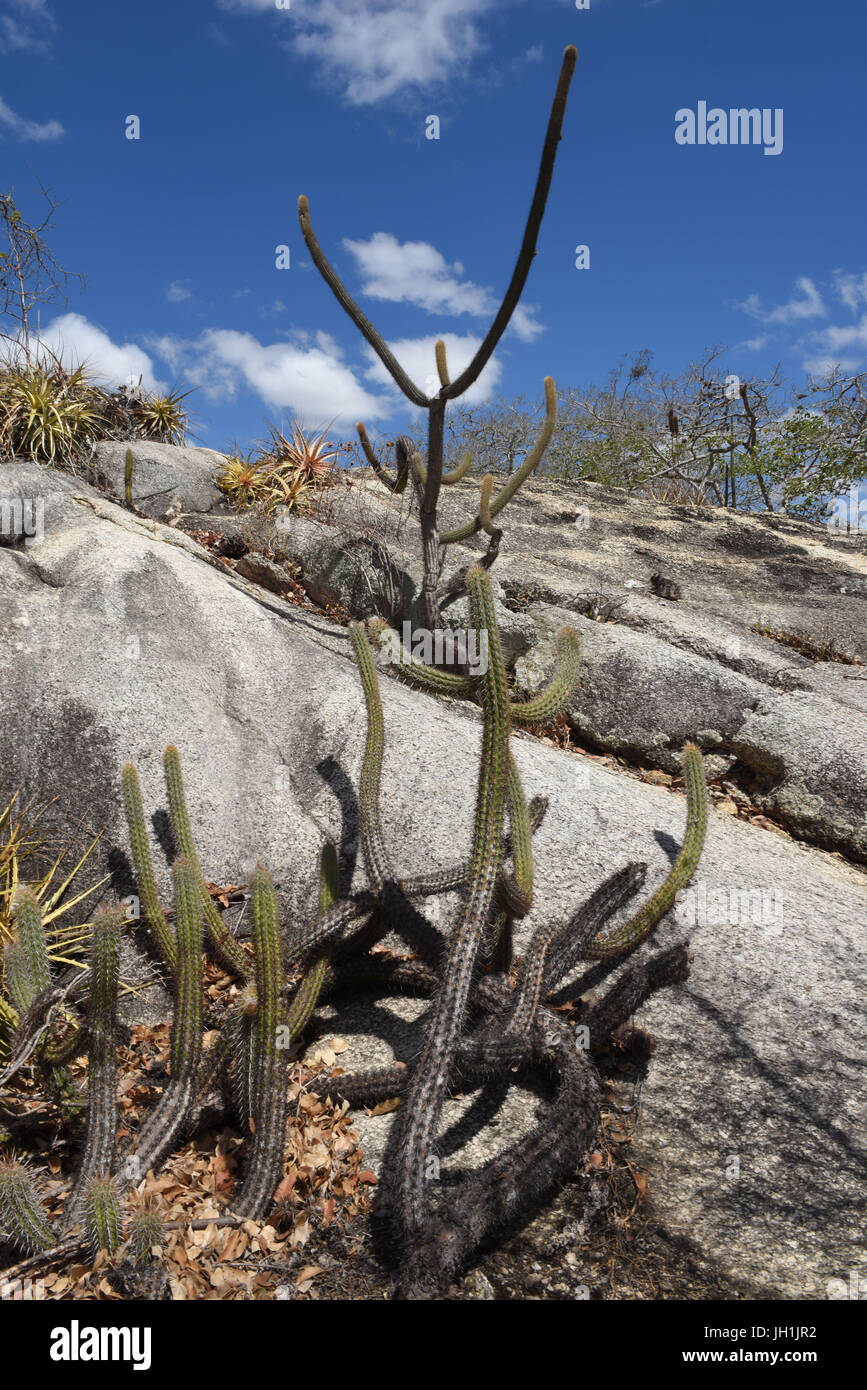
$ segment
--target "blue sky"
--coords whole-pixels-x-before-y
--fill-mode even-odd
[[[42,311],[43,337],[114,383],[143,372],[145,385],[197,387],[190,399],[201,443],[249,447],[267,425],[298,417],[348,440],[362,417],[375,439],[413,425],[416,419],[310,262],[297,222],[297,196],[307,194],[316,235],[352,293],[421,387],[434,370],[433,343],[444,336],[453,376],[471,358],[508,282],[523,231],[563,47],[575,42],[579,56],[545,220],[519,315],[468,400],[540,393],[546,373],[562,387],[601,383],[617,360],[647,346],[658,369],[675,373],[713,344],[728,344],[727,368],[747,380],[778,362],[795,382],[837,360],[855,371],[867,365],[867,263],[864,159],[867,17],[854,0],[591,0],[584,11],[571,0],[288,0],[149,0],[145,8],[104,0],[0,0],[0,180],[32,221],[40,208],[31,169],[63,204],[49,245],[64,265],[88,276],[86,292],[71,287],[68,305]],[[707,108],[782,110],[782,152],[766,155],[763,144],[678,144],[676,112]],[[575,269],[577,245],[590,246],[590,269]],[[429,115],[440,117],[440,139],[424,138]],[[289,245],[289,269],[275,268],[276,247]],[[130,115],[140,119],[140,140],[125,138]]]

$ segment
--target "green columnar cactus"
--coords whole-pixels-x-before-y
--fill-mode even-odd
[[[33,999],[50,987],[50,967],[43,924],[41,903],[30,889],[20,889],[15,899],[14,924],[26,953],[33,993]]]
[[[6,989],[17,1016],[14,1020],[15,1024],[25,1015],[32,1005],[36,996],[27,953],[22,942],[12,941],[5,948],[3,955]]]
[[[438,340],[434,351],[441,390],[429,399],[410,379],[377,331],[354,302],[324,254],[313,231],[307,197],[298,197],[298,219],[309,253],[325,281],[412,405],[429,411],[427,461],[420,460],[411,441],[402,436],[396,443],[397,473],[393,479],[382,466],[372,448],[362,421],[357,426],[362,448],[378,479],[392,492],[402,492],[411,473],[421,522],[424,574],[421,599],[425,625],[433,632],[440,628],[438,584],[441,546],[467,539],[484,528],[490,536],[489,561],[494,558],[500,534],[493,526],[493,520],[540,462],[556,424],[556,392],[552,378],[545,378],[546,417],[537,445],[495,499],[486,480],[478,514],[469,524],[440,534],[436,515],[441,485],[457,482],[470,468],[465,457],[451,475],[443,473],[444,414],[447,402],[464,394],[477,379],[493,353],[517,305],[528,276],[550,186],[572,75],[578,58],[573,45],[564,50],[562,66],[545,137],[537,181],[518,258],[504,300],[472,361],[454,381],[450,380],[444,341]]]
[[[484,709],[483,738],[472,849],[469,890],[459,920],[451,936],[441,989],[437,996],[421,1057],[415,1069],[410,1094],[401,1116],[397,1153],[396,1192],[396,1219],[406,1239],[421,1227],[426,1213],[425,1168],[447,1090],[451,1057],[463,1026],[476,959],[494,898],[502,852],[502,837],[509,768],[509,693],[489,577],[482,567],[472,567],[467,577],[472,619],[477,630],[488,637],[488,664],[483,687]]]
[[[187,860],[197,876],[206,926],[218,955],[229,970],[245,980],[249,972],[249,961],[247,955],[228,931],[205,886],[190,824],[184,791],[179,752],[174,745],[168,745],[164,755],[164,770],[172,829],[179,852]]]
[[[31,1174],[22,1162],[12,1159],[0,1159],[0,1223],[18,1248],[29,1254],[50,1249],[57,1243],[47,1218],[42,1201],[37,1192]]]
[[[491,534],[493,527],[493,520],[503,509],[539,464],[549,444],[556,426],[557,410],[556,386],[550,375],[544,381],[546,417],[537,442],[522,464],[511,476],[495,498],[491,498],[493,477],[485,495],[486,478],[482,480],[482,492],[479,511],[472,521],[462,526],[441,534],[440,541],[443,545],[465,541],[482,529]]]
[[[294,1042],[299,1038],[310,1019],[315,1008],[325,979],[331,948],[326,947],[315,955],[292,1001],[287,1018],[287,1028],[290,1042]],[[322,848],[320,862],[320,878],[319,911],[324,914],[337,903],[339,896],[339,868],[336,848],[329,842]]]
[[[257,1067],[256,1042],[256,1016],[258,1008],[258,997],[255,983],[248,982],[241,991],[232,1011],[229,1023],[232,1086],[238,1118],[243,1131],[248,1132],[254,1109],[255,1083]]]
[[[266,1211],[282,1173],[285,1142],[286,1100],[285,1049],[281,1047],[280,1022],[280,994],[283,978],[283,967],[276,896],[270,876],[262,866],[258,866],[251,880],[257,995],[256,1038],[257,1069],[253,1113],[255,1128],[245,1181],[236,1203],[239,1213],[255,1219]]]
[[[87,1123],[84,1152],[65,1213],[66,1227],[79,1220],[87,1204],[90,1187],[94,1180],[111,1171],[114,1161],[117,1136],[117,1068],[116,1063],[119,954],[125,919],[122,908],[100,914],[93,923],[91,951],[91,984],[87,1030],[89,1037],[88,1098]]]
[[[513,701],[511,707],[512,722],[522,728],[548,724],[560,713],[566,709],[578,683],[580,675],[580,647],[578,635],[573,629],[564,626],[557,634],[555,645],[555,670],[549,682],[531,698],[523,702]]]
[[[44,1002],[51,987],[51,973],[40,901],[30,889],[22,888],[16,896],[14,921],[18,934],[18,941],[11,943],[4,954],[8,990],[21,1021],[41,998]],[[79,1040],[77,1028],[68,1036],[63,1036],[53,1024],[38,1043],[36,1054],[50,1090],[59,1106],[71,1116],[78,1117],[82,1109],[82,1099],[69,1071],[62,1063],[75,1053]]]
[[[361,678],[367,711],[367,734],[359,788],[359,823],[362,846],[372,885],[378,892],[385,881],[394,878],[385,852],[380,821],[379,802],[384,742],[383,714],[375,663],[362,624],[350,624],[350,638]]]
[[[125,455],[125,473],[124,477],[125,497],[125,503],[128,509],[132,509],[133,503],[133,492],[134,456],[131,448],[127,448]]]
[[[677,893],[687,885],[695,872],[703,848],[707,826],[707,793],[701,752],[695,744],[687,744],[684,750],[684,768],[687,797],[687,821],[682,848],[670,872],[661,886],[640,911],[608,936],[598,938],[587,947],[584,958],[592,960],[607,960],[620,958],[637,947],[675,903]]]
[[[88,1186],[86,1200],[86,1221],[88,1233],[94,1252],[103,1250],[110,1255],[116,1251],[123,1238],[120,1202],[116,1186],[112,1178],[103,1176],[93,1179]]]
[[[132,763],[123,766],[121,777],[125,813],[140,899],[146,920],[163,959],[174,973],[177,963],[177,949],[171,929],[160,904],[150,851],[138,774]]]
[[[140,1207],[131,1218],[129,1229],[129,1245],[132,1258],[137,1265],[149,1263],[153,1258],[153,1251],[162,1242],[162,1223],[156,1212],[148,1207]]]
[[[135,1148],[123,1165],[120,1176],[124,1182],[137,1182],[164,1157],[185,1127],[196,1092],[197,1076],[202,1046],[202,901],[200,872],[184,857],[173,866],[178,958],[175,980],[175,1006],[170,1039],[170,1080],[158,1104],[139,1132]]]

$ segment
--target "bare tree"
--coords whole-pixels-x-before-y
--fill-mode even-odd
[[[0,250],[0,313],[13,319],[19,326],[18,337],[22,340],[26,358],[30,360],[31,314],[36,306],[60,300],[67,302],[60,289],[72,278],[78,279],[82,287],[86,284],[84,275],[63,269],[47,245],[42,234],[51,227],[59,204],[37,179],[41,194],[47,206],[47,211],[38,225],[29,225],[16,204],[13,189],[0,195],[0,219],[8,250]]]

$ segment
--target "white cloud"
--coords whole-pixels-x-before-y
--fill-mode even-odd
[[[166,301],[173,303],[179,303],[188,300],[192,297],[191,291],[185,288],[181,282],[177,281],[173,281],[166,291]]]
[[[0,97],[0,137],[5,130],[14,138],[24,141],[45,142],[61,138],[65,132],[60,122],[54,120],[44,123],[34,122],[20,116]]]
[[[182,372],[188,384],[199,387],[210,400],[233,399],[241,389],[251,390],[273,409],[289,409],[314,420],[353,423],[360,418],[377,420],[393,413],[393,403],[366,390],[342,359],[338,346],[327,334],[317,334],[312,345],[308,335],[299,335],[299,341],[262,344],[250,333],[226,329],[209,329],[193,342],[166,337],[154,341],[153,348],[177,372]]]
[[[744,349],[751,351],[759,351],[773,341],[773,335],[767,334],[761,334],[756,337],[744,340],[737,347]]]
[[[418,305],[431,313],[468,314],[475,317],[494,315],[500,304],[489,289],[457,278],[464,269],[459,261],[451,267],[438,250],[427,242],[400,242],[391,233],[377,232],[367,242],[344,239],[343,244],[355,258],[363,276],[362,293],[372,298]],[[533,307],[518,305],[510,324],[512,331],[523,341],[533,342],[545,328],[533,318]]]
[[[479,337],[444,333],[416,339],[406,339],[387,343],[390,349],[413,382],[428,396],[436,394],[440,388],[436,366],[435,347],[438,336],[444,342],[450,379],[454,381],[469,364],[482,341]],[[477,380],[460,399],[462,405],[484,404],[491,399],[501,376],[502,366],[496,359],[491,359]],[[388,383],[395,389],[391,376],[371,347],[367,344],[363,350],[372,364],[365,375],[374,382]]]
[[[796,279],[796,287],[801,297],[794,296],[786,303],[769,310],[763,310],[758,294],[753,294],[735,306],[765,324],[788,324],[802,319],[825,316],[827,312],[820,294],[813,281],[809,277],[803,276]]]
[[[105,332],[82,315],[66,312],[41,329],[40,342],[62,359],[64,365],[71,367],[82,364],[88,367],[92,375],[114,388],[131,376],[137,380],[141,375],[143,388],[150,390],[164,389],[165,384],[156,378],[151,357],[135,343],[116,344]]]
[[[855,314],[860,303],[867,303],[867,272],[860,275],[845,273],[839,271],[835,273],[835,288],[839,299]]]
[[[0,52],[7,53],[26,51],[45,52],[50,46],[50,41],[57,25],[44,0],[4,0],[0,17]]]
[[[296,54],[316,62],[325,76],[338,79],[350,104],[362,105],[388,99],[410,87],[429,92],[434,84],[456,80],[484,45],[475,20],[493,8],[498,0],[292,0],[290,43]],[[219,0],[221,9],[252,14],[275,13],[274,0]]]

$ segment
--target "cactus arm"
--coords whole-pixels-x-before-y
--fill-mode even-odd
[[[585,949],[585,959],[605,961],[624,957],[648,937],[656,925],[674,904],[678,892],[687,885],[696,869],[703,848],[707,826],[707,794],[702,756],[696,744],[687,744],[684,750],[684,766],[687,800],[687,821],[682,848],[670,872],[663,883],[650,899],[636,914],[606,937],[599,937]]]
[[[290,1039],[293,1043],[302,1033],[314,1011],[326,975],[331,947],[326,947],[315,956],[292,1001],[287,1018]],[[320,914],[326,912],[337,903],[339,896],[339,866],[335,846],[329,842],[322,849],[320,861],[320,882],[319,905]]]
[[[489,523],[499,514],[539,464],[551,439],[556,425],[557,411],[556,387],[552,378],[548,376],[544,380],[546,411],[545,420],[535,445],[522,464],[512,475],[497,495],[489,504]],[[482,529],[487,530],[480,505],[480,510],[472,521],[442,534],[440,540],[443,545],[455,543],[468,539]]]
[[[19,1161],[0,1159],[0,1222],[16,1245],[26,1253],[31,1254],[52,1249],[57,1243],[49,1223],[42,1201],[37,1192],[32,1177],[26,1166]]]
[[[164,770],[172,829],[179,851],[197,875],[205,922],[215,950],[225,966],[244,980],[249,974],[249,959],[237,941],[232,937],[205,886],[191,828],[185,797],[179,751],[174,745],[169,745],[164,752]]]
[[[478,677],[463,676],[452,672],[445,672],[417,660],[403,647],[399,636],[383,618],[368,623],[368,632],[380,651],[388,657],[391,668],[397,677],[413,687],[434,694],[446,695],[456,698],[470,698],[479,687]]]
[[[391,352],[382,338],[349,294],[324,254],[313,230],[307,197],[302,194],[298,200],[298,217],[304,239],[315,265],[341,305],[378,356],[398,386],[413,404],[424,407],[429,404],[428,399],[410,379]]]
[[[443,485],[453,485],[461,481],[471,470],[473,460],[472,451],[466,450],[460,461],[453,470],[443,473],[441,481]]]
[[[441,387],[445,387],[449,385],[449,375],[447,361],[447,355],[445,343],[442,339],[438,339],[435,344],[435,356],[437,369]]]
[[[50,987],[50,968],[44,930],[41,905],[31,890],[21,888],[16,896],[14,920],[19,939],[26,953],[29,975],[32,985],[34,999]]]
[[[283,1169],[286,1103],[285,1051],[281,1049],[278,1029],[280,1022],[280,995],[283,973],[276,894],[270,876],[262,866],[258,866],[251,880],[257,997],[256,1032],[257,1070],[253,1112],[254,1132],[246,1177],[236,1204],[238,1212],[252,1219],[262,1217],[267,1210]]]
[[[401,469],[401,459],[398,459],[398,470],[394,480],[383,467],[371,444],[363,422],[359,421],[356,426],[357,432],[366,458],[378,479],[392,494],[401,494],[405,489],[408,478],[408,467],[405,460]]]
[[[426,1205],[424,1169],[445,1098],[450,1069],[466,1011],[476,959],[493,900],[502,852],[502,834],[506,800],[510,730],[508,688],[489,578],[485,570],[474,566],[467,575],[472,620],[480,632],[487,632],[489,659],[483,683],[484,723],[468,892],[456,928],[451,934],[442,983],[434,1004],[421,1056],[414,1072],[410,1094],[402,1116],[396,1157],[395,1198],[397,1220],[406,1239],[423,1223]]]
[[[511,705],[511,715],[513,723],[523,728],[548,723],[566,708],[578,684],[580,676],[580,644],[578,635],[572,628],[564,627],[557,634],[555,648],[555,671],[549,682],[534,696],[523,702],[514,701]]]
[[[362,684],[367,714],[367,733],[359,786],[359,828],[366,868],[371,884],[376,891],[382,890],[383,882],[395,878],[385,848],[381,827],[379,803],[384,746],[384,722],[382,705],[373,653],[362,624],[351,624],[350,637]]]
[[[120,1203],[117,1189],[111,1176],[100,1176],[92,1180],[87,1191],[86,1208],[86,1222],[93,1250],[97,1252],[103,1250],[110,1255],[115,1252],[123,1239]]]
[[[170,1079],[159,1101],[139,1132],[133,1151],[125,1161],[120,1175],[123,1180],[137,1182],[162,1160],[184,1128],[194,1099],[202,1044],[202,904],[199,872],[185,857],[177,861],[173,869],[177,931],[178,963],[175,978],[175,1006],[170,1039]]]
[[[577,49],[570,44],[564,51],[563,60],[545,137],[537,180],[524,235],[512,278],[501,306],[485,338],[467,368],[450,386],[441,388],[441,399],[449,400],[464,394],[477,379],[492,355],[520,299],[536,250],[536,242],[549,191],[571,80],[577,60]]]
[[[481,528],[490,536],[494,535],[493,519],[490,508],[494,484],[493,474],[489,473],[482,478],[481,484],[479,508],[479,517]]]
[[[6,988],[13,1006],[21,1021],[35,1002],[37,996],[34,986],[27,952],[23,942],[13,940],[7,945],[3,954]]]
[[[162,1235],[162,1222],[155,1211],[147,1207],[140,1207],[130,1222],[129,1246],[135,1264],[149,1263],[152,1258],[153,1248],[161,1243]]]
[[[532,846],[532,831],[529,810],[524,793],[519,771],[514,758],[510,753],[508,765],[507,797],[513,862],[514,866],[513,878],[518,897],[523,907],[522,915],[529,913],[533,899],[534,870]]]
[[[399,475],[406,471],[411,471],[416,488],[422,490],[427,483],[427,470],[424,462],[410,437],[406,436],[401,436],[396,440],[395,453],[398,465]]]
[[[90,1184],[99,1177],[110,1172],[114,1161],[117,1133],[117,1069],[116,1062],[119,953],[124,920],[123,909],[101,913],[94,921],[92,936],[91,979],[87,1030],[89,1035],[88,1104],[84,1152],[66,1208],[65,1223],[67,1228],[81,1217],[87,1203]]]
[[[127,508],[132,509],[133,503],[133,495],[132,491],[133,485],[134,463],[134,457],[131,448],[127,448],[125,455],[125,472],[124,476],[125,502]]]
[[[160,905],[146,827],[138,773],[134,765],[130,763],[123,767],[121,777],[124,806],[138,889],[146,920],[163,959],[174,973],[177,963],[177,951],[171,928]]]
[[[516,990],[515,1002],[508,1021],[498,1029],[503,1034],[528,1036],[543,998],[568,971],[580,954],[580,945],[598,932],[607,919],[637,892],[644,880],[644,865],[630,865],[605,881],[570,920],[567,933],[560,927],[547,925],[536,933],[523,963]],[[568,953],[568,946],[577,943],[572,959]]]

